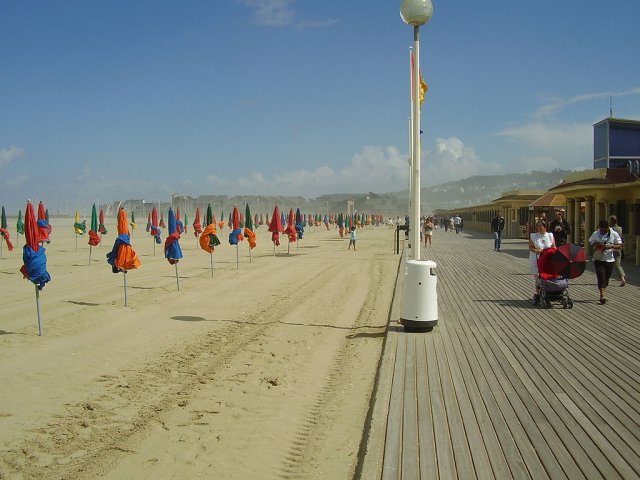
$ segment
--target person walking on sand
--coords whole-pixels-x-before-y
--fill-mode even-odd
[[[621,287],[626,285],[625,273],[620,262],[623,257],[624,247],[624,241],[622,233],[622,228],[618,225],[617,216],[611,214],[609,221],[610,228],[616,232],[620,237],[622,242],[622,246],[620,250],[615,250],[613,251],[615,262],[614,267],[619,278]]]
[[[505,221],[500,211],[498,211],[493,219],[491,223],[491,230],[494,235],[494,251],[500,251],[501,245],[501,241],[505,224]]]
[[[610,228],[607,220],[604,219],[599,222],[598,229],[592,233],[588,241],[590,245],[594,248],[593,258],[594,266],[597,278],[597,283],[600,295],[599,302],[602,306],[606,303],[605,292],[608,285],[615,261],[613,251],[622,249],[622,240],[616,231]]]
[[[356,250],[356,245],[357,235],[355,226],[352,226],[350,230],[350,237],[348,250],[350,250],[352,245],[355,252]]]

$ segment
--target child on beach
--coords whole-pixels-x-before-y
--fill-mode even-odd
[[[354,252],[356,249],[356,243],[357,237],[356,230],[355,226],[352,226],[350,230],[350,237],[348,250],[350,250],[350,249],[353,244]]]

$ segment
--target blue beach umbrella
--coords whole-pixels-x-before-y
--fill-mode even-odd
[[[178,268],[177,266],[179,261],[183,256],[183,254],[179,244],[180,234],[177,229],[177,224],[175,215],[173,210],[169,207],[168,216],[168,228],[169,234],[165,241],[164,247],[165,257],[169,263],[175,266],[176,279],[178,292],[180,290],[179,281]]]

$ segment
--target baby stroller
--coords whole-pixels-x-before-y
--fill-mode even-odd
[[[540,299],[539,306],[542,308],[551,308],[553,301],[561,304],[563,308],[573,308],[573,302],[569,295],[569,284],[568,280],[579,277],[584,271],[586,263],[586,256],[583,248],[578,245],[572,244],[566,244],[557,248],[553,247],[545,250],[540,255],[537,261],[538,269],[538,278],[540,289]]]

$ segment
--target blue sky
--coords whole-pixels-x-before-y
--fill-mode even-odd
[[[87,204],[125,198],[168,200],[171,194],[222,194],[301,195],[311,198],[324,193],[397,191],[408,187],[408,51],[413,39],[412,29],[399,16],[400,1],[367,0],[142,0],[62,0],[51,2],[0,0],[0,203],[11,209],[22,208],[27,198],[41,199],[56,210],[87,208]],[[432,20],[421,29],[421,70],[430,87],[422,112],[422,184],[428,186],[479,174],[591,168],[592,162],[592,124],[608,116],[610,96],[615,117],[640,119],[640,67],[637,44],[640,1],[632,0],[455,1],[435,1]]]

